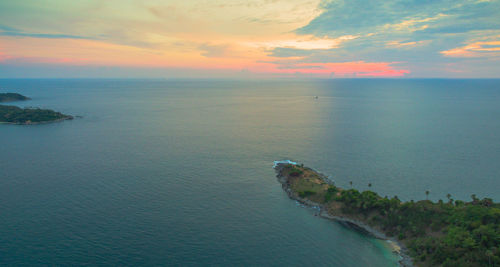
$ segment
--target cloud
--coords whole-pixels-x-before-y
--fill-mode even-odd
[[[0,53],[0,62],[3,62],[9,59],[10,57],[1,52]]]
[[[76,35],[60,34],[38,33],[30,33],[24,32],[15,28],[3,25],[0,25],[0,36],[19,37],[41,38],[54,39],[96,39],[94,38]]]
[[[437,1],[433,0],[389,0],[381,2],[377,2],[362,0],[324,0],[319,7],[324,11],[307,25],[296,30],[298,34],[308,35],[312,34],[319,37],[337,38],[346,34],[359,36],[358,43],[348,50],[352,52],[375,48],[377,53],[383,53],[387,49],[406,49],[432,43],[425,51],[421,50],[427,58],[437,54],[441,51],[450,49],[466,42],[471,39],[482,36],[487,32],[492,31],[500,32],[500,1],[444,0]],[[359,38],[366,42],[360,43]]]
[[[0,62],[9,65],[14,66],[33,65],[31,64],[40,65],[50,64],[65,65],[73,65],[73,66],[86,64],[88,61],[84,59],[66,58],[60,58],[38,57],[16,57],[8,56],[2,57],[2,55],[0,52]]]
[[[428,40],[426,41],[390,41],[386,43],[387,48],[388,47],[401,48],[411,48],[422,45],[426,45],[430,43],[430,41]]]
[[[500,56],[500,41],[485,41],[483,42],[475,42],[462,47],[452,49],[440,52],[444,55],[450,57],[468,57],[466,58],[475,57],[485,57]]]
[[[245,45],[256,47],[264,47],[265,49],[284,48],[288,48],[304,50],[308,50],[329,49],[338,47],[344,42],[358,38],[360,36],[349,35],[341,36],[337,38],[331,38],[325,37],[319,38],[312,35],[308,35],[304,36],[293,36],[294,38],[271,40],[273,41],[257,42],[250,42]]]
[[[500,0],[390,0],[380,1],[358,0],[228,0],[194,1],[157,0],[151,1],[90,0],[86,1],[64,1],[58,0],[36,1],[2,0],[0,6],[0,28],[0,60],[12,64],[31,64],[122,66],[149,66],[212,69],[247,69],[257,73],[261,67],[273,73],[314,73],[324,75],[386,76],[409,75],[413,77],[446,76],[452,72],[476,75],[499,76],[500,68],[496,39],[484,39],[485,36],[500,36]],[[356,62],[358,69],[343,74],[341,66],[345,69]],[[368,64],[378,64],[374,70],[359,69]]]
[[[320,70],[324,70],[327,68],[323,65],[319,65],[305,64],[293,64],[291,65],[281,65],[277,66],[277,69],[281,69],[285,70],[288,69],[292,69],[296,71],[298,69],[304,70],[305,69],[313,69]]]
[[[0,31],[19,31],[16,29],[8,26],[2,25],[0,25]]]
[[[329,51],[327,50],[318,50],[320,49],[308,50],[295,48],[281,47],[276,47],[276,48],[269,50],[269,56],[276,57],[284,58],[297,57],[304,57],[312,55],[317,53],[320,51]]]
[[[72,35],[60,34],[50,34],[32,33],[12,32],[0,32],[0,36],[24,37],[37,38],[61,39],[92,39],[87,37],[81,36]]]
[[[400,40],[387,41],[386,38],[369,38],[363,37],[358,39],[352,40],[335,48],[329,49],[313,49],[309,50],[294,48],[286,48],[280,47],[272,49],[268,51],[270,57],[274,57],[277,60],[285,58],[292,59],[297,59],[303,62],[323,62],[367,61],[370,62],[386,61],[429,60],[428,55],[433,52],[429,52],[430,44],[432,44],[432,40],[414,41],[404,39]]]
[[[446,0],[437,1],[433,0],[389,0],[381,2],[360,0],[324,0],[320,7],[324,12],[314,19],[307,25],[295,31],[300,34],[314,34],[318,36],[328,35],[332,37],[350,34],[361,34],[383,30],[399,31],[403,28],[410,28],[414,31],[424,30],[428,33],[452,33],[477,30],[499,29],[500,1],[494,1]],[[393,29],[387,29],[387,25],[394,25]],[[422,24],[428,24],[427,27],[422,28]]]
[[[202,52],[201,55],[205,57],[213,58],[217,58],[226,57],[230,55],[230,50],[228,45],[217,45],[203,44],[198,47]]]
[[[497,58],[498,53],[496,43],[483,43],[491,40],[480,40],[486,36],[500,35],[500,1],[454,0],[394,0],[378,1],[356,0],[323,0],[319,7],[323,12],[306,25],[293,31],[300,35],[335,39],[349,34],[358,38],[345,41],[334,47],[326,49],[305,50],[300,48],[278,47],[270,50],[269,55],[279,61],[283,58],[294,59],[298,62],[304,63],[367,62],[405,62],[406,69],[416,69],[428,75],[427,69],[433,69],[434,73],[438,72],[445,73],[449,72],[447,66],[464,58],[476,57],[491,60]],[[479,62],[473,62],[469,67],[469,73],[473,73],[472,67],[479,69]],[[499,67],[494,67],[499,72]]]
[[[346,62],[315,63],[294,63],[290,61],[283,61],[279,62],[269,62],[275,66],[271,72],[280,73],[303,73],[314,74],[318,76],[329,77],[401,77],[411,72],[406,69],[399,69],[392,66],[398,62],[366,62],[362,61]]]
[[[448,15],[441,14],[435,15],[437,16],[419,19],[415,18],[404,20],[400,22],[393,24],[387,24],[382,27],[386,30],[391,30],[397,32],[410,33],[427,29],[429,27],[429,23],[445,17]]]

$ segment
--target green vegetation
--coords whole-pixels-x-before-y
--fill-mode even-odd
[[[4,102],[19,101],[29,100],[30,98],[27,97],[20,94],[14,93],[0,93],[0,102]]]
[[[304,191],[302,191],[298,193],[300,197],[305,198],[303,197],[308,197],[313,195],[317,193],[316,192],[308,190]]]
[[[10,106],[0,105],[0,123],[26,124],[41,123],[49,122],[68,119],[72,119],[74,117],[67,115],[51,110],[35,108],[21,108],[14,106]]]
[[[330,186],[327,190],[325,195],[324,202],[328,202],[336,197],[338,190],[335,186]]]
[[[287,178],[287,185],[302,198],[316,202],[321,205],[332,215],[348,217],[365,223],[383,232],[389,236],[397,237],[408,249],[416,264],[422,266],[500,266],[500,205],[487,198],[481,200],[472,194],[472,202],[454,201],[448,193],[448,203],[441,201],[436,203],[429,200],[402,202],[396,196],[392,198],[382,197],[371,191],[361,192],[355,189],[346,190],[327,184],[324,177],[310,169],[297,166],[287,165],[280,170],[280,174]],[[298,176],[291,176],[292,172],[297,173],[297,168],[303,172]],[[430,191],[425,191],[427,197]]]
[[[68,119],[73,119],[73,117],[68,115],[63,114],[52,110],[47,109],[33,108],[23,108],[12,106],[0,105],[0,123],[25,124],[31,124],[51,122],[56,121]],[[0,93],[0,102],[20,101],[29,100],[29,98],[20,94],[14,93]]]

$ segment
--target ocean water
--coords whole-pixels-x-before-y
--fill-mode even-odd
[[[372,189],[382,195],[397,196],[405,200],[425,198],[425,191],[429,190],[431,200],[444,199],[448,192],[455,199],[469,200],[471,194],[500,200],[500,80],[383,80],[274,81],[156,80],[0,80],[0,92],[19,92],[34,99],[14,105],[44,107],[83,117],[72,121],[34,126],[0,125],[0,265],[172,265],[195,266],[207,265],[230,266],[396,266],[397,257],[391,254],[384,242],[367,237],[327,220],[314,216],[314,211],[299,206],[283,192],[272,168],[274,160],[289,159],[303,163],[328,175],[340,186],[347,187],[351,180],[355,188],[363,190],[372,182]]]

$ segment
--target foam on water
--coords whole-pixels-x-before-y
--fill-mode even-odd
[[[280,164],[288,164],[297,165],[297,162],[294,162],[290,160],[277,160],[279,161],[274,161],[273,169],[274,168],[275,168]]]

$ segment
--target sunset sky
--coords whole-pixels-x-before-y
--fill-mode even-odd
[[[198,0],[70,0],[0,0],[0,78],[33,77],[95,77],[168,78],[247,77],[251,78],[296,77],[463,77],[472,78],[493,77],[500,78],[500,0],[386,0],[382,1],[356,0]]]

